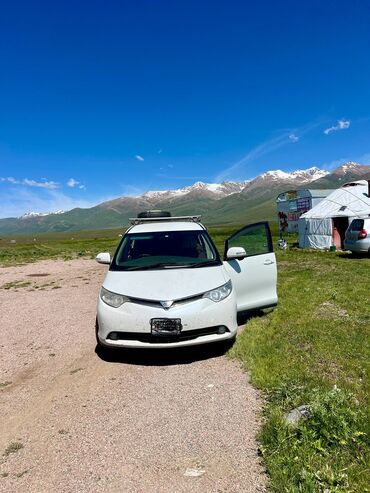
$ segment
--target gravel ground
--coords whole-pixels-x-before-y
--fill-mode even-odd
[[[96,297],[106,268],[90,260],[81,259],[72,261],[44,261],[19,267],[0,268],[0,492],[141,492],[145,493],[210,492],[265,492],[266,479],[258,458],[255,437],[258,426],[259,397],[238,364],[227,359],[218,349],[202,347],[172,351],[124,351],[103,357],[96,354],[94,330]]]

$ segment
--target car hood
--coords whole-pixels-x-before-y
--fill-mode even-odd
[[[137,271],[108,271],[105,279],[103,283],[104,288],[112,292],[140,299],[160,301],[175,300],[197,295],[220,286],[229,280],[222,265],[216,266],[196,268],[169,269]]]

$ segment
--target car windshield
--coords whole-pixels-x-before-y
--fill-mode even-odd
[[[179,268],[202,267],[220,264],[219,256],[213,244],[208,235],[205,231],[168,231],[166,232],[134,233],[126,234],[118,248],[111,265],[111,270],[138,270],[161,269]]]

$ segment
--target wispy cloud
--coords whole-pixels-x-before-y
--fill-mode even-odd
[[[145,160],[141,155],[135,155],[135,159],[142,162]]]
[[[81,190],[86,190],[86,186],[79,181],[73,178],[70,178],[67,182],[67,186],[71,188],[75,188],[76,187]]]
[[[26,178],[20,180],[13,177],[0,177],[0,182],[6,182],[15,185],[23,185],[31,187],[44,188],[44,189],[53,190],[54,190],[60,187],[59,183],[52,181],[38,181],[31,179]]]
[[[248,152],[245,156],[224,170],[215,177],[214,181],[218,183],[230,178],[231,176],[241,172],[245,166],[252,163],[261,157],[279,149],[280,148],[287,145],[292,142],[297,142],[301,137],[320,125],[322,122],[322,117],[306,124],[299,128],[291,129],[283,131],[278,135],[261,143]],[[241,179],[240,175],[237,179]]]
[[[109,199],[84,200],[72,198],[58,190],[52,190],[44,189],[43,191],[35,189],[23,187],[17,187],[16,192],[14,187],[4,191],[0,190],[0,200],[1,204],[0,213],[0,217],[18,217],[27,212],[34,212],[47,213],[62,210],[66,211],[78,207],[84,208],[91,207],[103,201]]]
[[[165,173],[156,173],[155,176],[162,179],[163,180],[177,180],[196,181],[198,180],[203,181],[208,179],[210,178],[203,175],[204,176],[190,176],[192,175],[186,176],[177,176],[171,175],[171,176]]]
[[[168,166],[163,166],[159,168],[160,171],[164,171],[169,169],[173,169],[174,167],[174,165],[170,164],[166,165]]]
[[[350,120],[349,120],[342,119],[337,121],[337,125],[335,125],[325,129],[323,132],[324,134],[328,135],[333,132],[340,130],[348,129],[350,126]]]
[[[278,136],[268,140],[260,144],[247,153],[244,157],[224,170],[215,177],[215,182],[219,183],[223,181],[231,175],[236,172],[240,171],[245,165],[249,164],[258,158],[269,153],[278,149],[287,144],[288,140],[289,133],[285,132]]]
[[[350,161],[365,165],[370,165],[370,151],[369,153],[365,153],[360,155],[348,156],[333,160],[333,161],[323,163],[323,164],[319,165],[320,168],[329,171],[331,171],[340,166]]]
[[[79,185],[80,182],[74,179],[75,178],[70,178],[67,182],[67,186],[73,188],[78,185]]]
[[[10,187],[4,190],[0,189],[0,218],[11,217],[18,217],[23,215],[27,212],[32,212],[47,213],[59,211],[59,210],[68,211],[75,208],[89,208],[101,203],[115,199],[117,195],[94,196],[94,198],[86,199],[71,197],[59,190],[40,189],[21,187]]]

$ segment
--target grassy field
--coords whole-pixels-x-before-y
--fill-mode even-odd
[[[83,257],[94,258],[100,252],[109,252],[113,254],[118,244],[120,237],[124,230],[120,228],[115,229],[61,233],[47,234],[40,234],[36,237],[30,236],[7,236],[0,239],[0,265],[7,266],[27,263],[42,260],[60,258],[67,260],[79,257]],[[232,227],[218,226],[210,228],[211,235],[215,242],[221,253],[223,252],[223,243],[225,238],[239,227]]]
[[[0,241],[0,265],[4,266],[22,264],[39,260],[61,258],[67,260],[79,257],[86,257],[93,258],[100,252],[105,251],[114,252],[119,240],[122,229],[115,230],[103,230],[72,233],[40,234],[35,238],[32,236],[21,236],[3,237]]]
[[[279,291],[279,305],[273,312],[252,318],[230,353],[241,361],[251,374],[252,383],[264,392],[266,399],[264,410],[264,425],[260,434],[260,450],[271,479],[271,490],[278,492],[370,492],[369,418],[370,414],[369,389],[370,335],[370,258],[354,258],[351,254],[303,251],[293,249],[278,253]],[[287,425],[283,415],[301,405],[309,406],[311,417],[295,426]]]
[[[279,305],[275,310],[249,320],[245,329],[230,352],[231,356],[240,360],[251,374],[252,383],[263,391],[265,398],[263,426],[259,436],[261,453],[271,479],[271,490],[278,492],[370,492],[369,418],[370,414],[369,390],[370,334],[370,258],[355,258],[351,254],[303,251],[292,248],[287,251],[277,251],[279,279]],[[81,256],[94,257],[100,250],[113,252],[119,240],[120,230],[112,230],[48,236],[39,236],[35,242],[32,238],[17,238],[17,243],[10,243],[8,238],[0,241],[0,265],[11,265],[49,258],[62,258],[69,259]],[[310,417],[294,426],[286,424],[284,414],[301,405],[309,406]],[[221,227],[209,229],[221,253],[223,241],[235,228]]]

